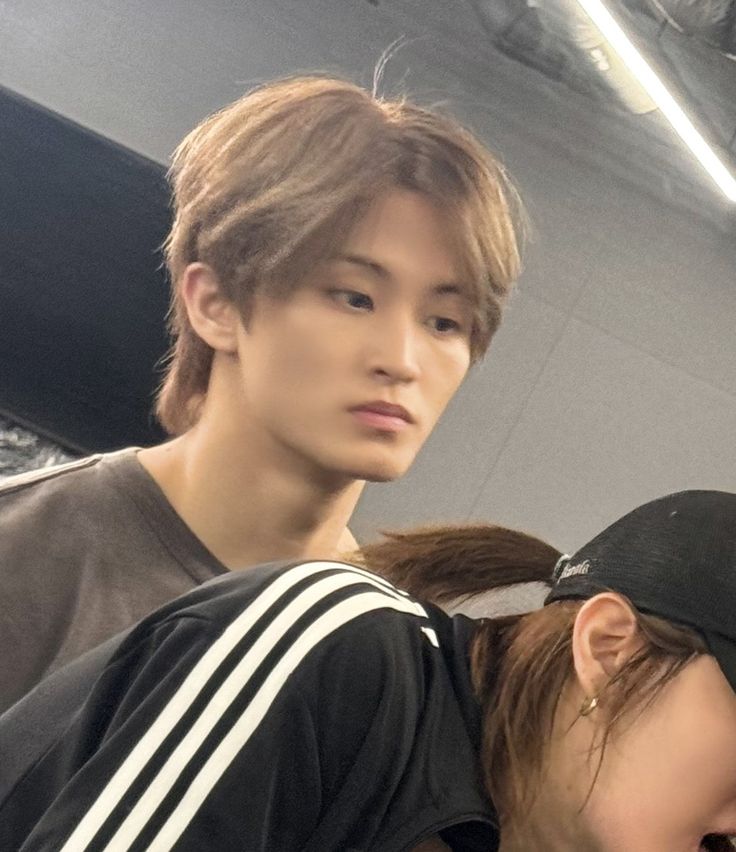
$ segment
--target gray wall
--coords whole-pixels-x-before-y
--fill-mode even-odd
[[[181,135],[207,113],[237,96],[252,82],[300,70],[329,69],[369,84],[377,57],[399,35],[410,40],[389,63],[384,86],[389,91],[401,87],[424,102],[445,101],[501,154],[522,190],[534,225],[525,274],[503,327],[484,362],[469,378],[408,477],[394,484],[368,487],[353,524],[359,538],[371,537],[376,530],[430,521],[488,519],[528,528],[569,549],[639,501],[691,486],[736,490],[736,247],[734,214],[655,117],[633,119],[570,92],[493,51],[468,4],[441,0],[386,0],[376,7],[362,0],[260,0],[199,4],[175,0],[115,3],[87,0],[10,0],[0,6],[3,52],[0,58],[0,83],[140,152],[164,162]]]

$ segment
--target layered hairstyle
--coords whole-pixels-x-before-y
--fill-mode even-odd
[[[471,361],[483,356],[500,321],[502,309],[520,270],[518,241],[523,215],[518,197],[503,168],[476,137],[451,118],[400,99],[382,99],[347,81],[307,75],[264,84],[202,122],[177,147],[169,173],[173,199],[174,222],[164,247],[172,291],[169,326],[173,342],[156,405],[157,418],[170,434],[181,434],[197,422],[207,389],[214,352],[191,327],[179,288],[185,268],[195,261],[212,267],[225,296],[238,307],[246,327],[254,294],[261,291],[278,298],[289,294],[309,270],[335,253],[372,202],[388,189],[403,188],[421,193],[446,214],[448,234],[476,305],[471,338]]]
[[[543,779],[555,716],[563,690],[575,675],[572,648],[573,627],[583,600],[560,600],[528,613],[481,619],[470,648],[470,673],[482,714],[481,767],[485,785],[502,824],[513,832],[526,815]],[[549,586],[560,551],[534,536],[495,525],[429,526],[411,531],[384,533],[384,540],[366,545],[350,558],[383,576],[420,599],[441,605],[454,604],[492,590],[520,583],[543,583]],[[642,640],[641,648],[617,671],[597,698],[605,723],[590,752],[599,769],[609,738],[649,704],[674,677],[697,655],[708,651],[705,641],[696,631],[639,611],[632,605]]]

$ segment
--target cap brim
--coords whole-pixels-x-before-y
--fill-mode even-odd
[[[736,693],[736,641],[717,633],[706,631],[705,634],[706,640],[712,653],[732,688]]]

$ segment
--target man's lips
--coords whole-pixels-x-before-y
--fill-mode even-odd
[[[415,421],[403,406],[377,401],[353,407],[350,411],[363,424],[385,431],[400,431]]]

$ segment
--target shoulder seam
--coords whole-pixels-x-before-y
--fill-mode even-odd
[[[92,466],[102,458],[103,454],[96,454],[50,467],[36,469],[11,476],[7,481],[0,481],[0,496],[10,493],[40,482],[53,479],[66,473]]]

